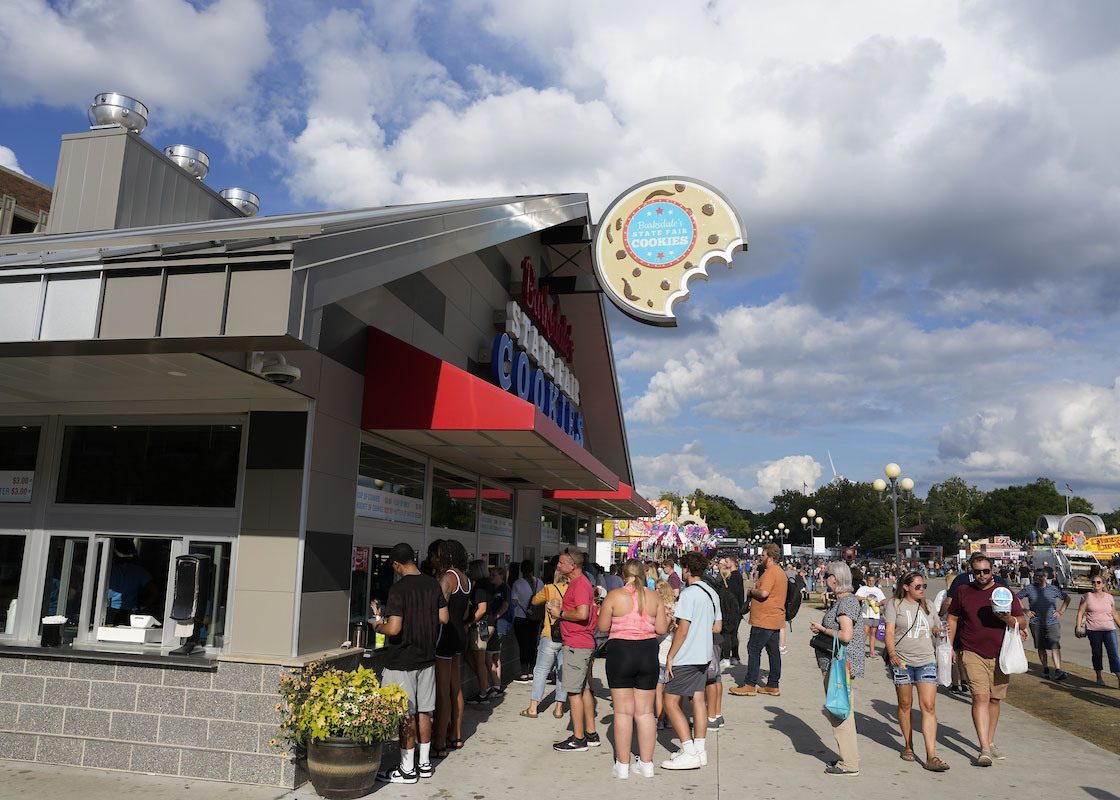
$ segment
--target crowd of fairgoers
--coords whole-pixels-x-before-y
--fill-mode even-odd
[[[465,705],[490,703],[504,694],[507,680],[531,685],[530,703],[519,714],[533,719],[549,706],[555,718],[570,717],[570,736],[553,744],[557,752],[577,753],[602,745],[590,680],[595,659],[603,659],[613,712],[614,778],[655,777],[656,730],[671,727],[680,747],[659,762],[664,770],[700,769],[707,765],[707,738],[727,724],[722,713],[723,696],[779,695],[787,631],[804,601],[819,598],[826,613],[820,623],[811,622],[813,652],[825,686],[825,703],[839,755],[824,771],[835,776],[859,775],[859,744],[851,702],[869,663],[879,663],[895,685],[904,747],[899,756],[937,773],[951,768],[935,751],[937,686],[971,696],[978,745],[973,765],[989,766],[1005,757],[995,741],[1000,707],[1012,674],[1027,671],[1023,643],[1031,633],[1048,677],[1061,682],[1060,626],[1071,600],[1046,562],[997,564],[980,552],[965,561],[910,563],[785,558],[776,544],[766,545],[755,561],[691,551],[650,561],[629,559],[604,570],[572,547],[540,566],[524,560],[513,573],[468,557],[460,542],[435,541],[422,562],[406,543],[394,547],[389,558],[396,577],[383,600],[373,600],[372,630],[390,634],[385,655],[386,675],[409,692],[411,715],[401,727],[401,761],[378,774],[384,782],[413,783],[434,774],[435,764],[464,747],[462,724]],[[1116,577],[1099,568],[1076,610],[1075,635],[1089,637],[1098,683],[1104,686],[1103,655],[1120,689],[1119,616],[1108,588]],[[515,676],[502,676],[502,641],[509,635],[516,640],[520,668]],[[742,659],[747,669],[743,685],[724,688],[723,671]],[[477,678],[477,693],[465,699],[459,675],[465,659]],[[931,601],[925,595],[930,574],[946,575],[947,588]],[[924,753],[915,753],[912,714],[916,690]],[[741,655],[739,628],[745,619],[749,628]],[[769,661],[763,683],[762,654]]]

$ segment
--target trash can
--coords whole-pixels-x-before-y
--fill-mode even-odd
[[[45,648],[48,647],[61,647],[62,643],[62,623],[43,623],[40,645]]]

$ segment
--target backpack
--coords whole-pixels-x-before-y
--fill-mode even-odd
[[[796,616],[802,604],[801,583],[801,579],[799,575],[795,578],[787,578],[787,593],[785,605],[785,618],[787,622],[791,622]]]
[[[738,620],[740,607],[733,594],[721,581],[706,576],[705,582],[716,594],[719,599],[720,613],[722,618],[724,632],[720,634],[714,634],[714,638],[720,639],[715,643],[720,644],[731,636],[730,628]]]

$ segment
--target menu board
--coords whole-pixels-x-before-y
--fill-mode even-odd
[[[513,524],[511,519],[496,516],[483,513],[480,516],[480,525],[479,530],[482,535],[492,535],[506,537],[512,537],[513,531]]]

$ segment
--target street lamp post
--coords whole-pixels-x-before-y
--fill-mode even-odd
[[[784,556],[784,536],[786,535],[787,531],[785,524],[780,521],[777,525],[777,532],[782,550]]]
[[[901,568],[901,561],[898,520],[897,504],[900,494],[907,495],[913,490],[914,481],[907,477],[899,479],[901,468],[897,463],[892,462],[885,465],[884,472],[890,484],[880,478],[873,481],[873,487],[879,494],[881,500],[889,498],[892,506],[892,512],[895,552],[895,563],[897,568]],[[882,497],[890,488],[886,498]]]
[[[822,529],[824,520],[822,516],[818,516],[814,508],[807,509],[806,515],[800,519],[803,529],[809,533],[811,542],[814,534]]]

